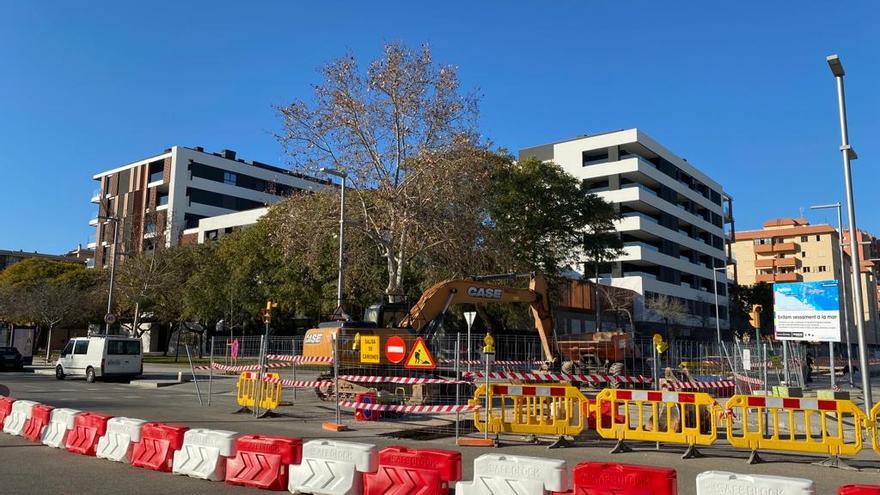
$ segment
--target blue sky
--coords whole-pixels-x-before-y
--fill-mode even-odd
[[[860,155],[855,168],[858,225],[880,234],[876,196],[880,151],[880,35],[877,30],[880,7],[876,2],[710,2],[601,1],[509,2],[226,2],[36,2],[0,0],[0,248],[61,252],[91,240],[95,232],[86,225],[95,210],[88,200],[96,186],[92,174],[156,153],[173,144],[236,149],[243,158],[284,164],[282,150],[272,136],[280,123],[270,106],[309,95],[320,65],[350,50],[363,61],[378,56],[383,41],[429,42],[438,61],[458,65],[464,86],[482,93],[480,128],[487,138],[510,150],[583,134],[637,126],[717,180],[734,196],[738,229],[758,227],[767,217],[796,216],[803,207],[813,222],[834,221],[833,212],[810,214],[809,204],[844,201],[834,80],[823,59],[839,52],[846,68],[851,142]]]

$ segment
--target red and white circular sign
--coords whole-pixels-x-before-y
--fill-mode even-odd
[[[385,355],[389,361],[395,364],[399,363],[404,360],[406,353],[406,345],[403,339],[398,336],[392,336],[386,341],[385,348]]]

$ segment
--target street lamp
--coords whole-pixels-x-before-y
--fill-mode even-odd
[[[840,269],[840,282],[842,293],[843,306],[844,329],[846,340],[847,362],[847,371],[852,370],[850,329],[849,320],[849,308],[848,287],[846,273],[849,271],[845,268],[844,261],[842,219],[841,203],[837,202],[832,204],[810,206],[811,209],[836,209],[837,213],[839,239],[838,240],[838,253]],[[834,369],[834,343],[829,341],[830,353],[831,386],[834,387],[836,379]],[[849,371],[848,374],[851,388],[854,385],[853,380],[853,374]]]
[[[713,266],[712,270],[713,274],[713,283],[715,307],[716,336],[718,345],[719,357],[720,360],[722,352],[727,359],[729,366],[733,369],[732,363],[726,349],[723,345],[721,336],[720,321],[719,296],[718,291],[718,279],[717,274],[719,270],[726,270],[726,266],[718,267],[714,266],[715,262],[713,257]],[[729,302],[729,292],[726,291],[727,296]],[[729,304],[728,306],[728,313],[729,311]]]
[[[336,311],[345,314],[342,309],[343,299],[344,254],[344,238],[345,204],[345,191],[346,187],[347,173],[338,169],[323,167],[319,170],[323,173],[341,178],[340,207],[339,234],[338,272],[337,301],[337,306]]]
[[[114,216],[101,216],[99,215],[97,220],[107,222],[113,222],[114,226],[113,241],[111,250],[110,273],[108,294],[107,311],[105,317],[105,335],[109,335],[110,326],[113,319],[111,315],[113,296],[115,272],[116,253],[119,217]]]
[[[835,55],[829,55],[826,60],[836,80],[838,97],[838,104],[841,138],[840,150],[842,154],[847,205],[847,212],[850,235],[849,241],[851,250],[850,256],[853,278],[859,277],[860,271],[860,257],[855,233],[858,232],[855,215],[854,197],[852,183],[851,160],[858,157],[848,141],[848,135],[843,77],[845,73],[839,57]],[[864,327],[862,291],[854,286],[855,318],[859,348],[859,355],[865,411],[869,413],[873,404]]]

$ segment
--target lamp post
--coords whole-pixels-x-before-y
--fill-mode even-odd
[[[346,187],[347,173],[338,169],[328,168],[320,168],[321,172],[341,178],[340,207],[339,234],[338,270],[337,303],[337,311],[342,311],[343,299],[344,258],[344,234],[345,212],[345,191]]]
[[[729,365],[733,371],[732,363],[723,344],[721,337],[720,320],[720,316],[717,274],[719,270],[726,270],[726,267],[714,267],[714,257],[713,259],[713,266],[712,270],[713,274],[713,283],[715,308],[716,335],[720,359],[722,352],[727,359]],[[728,294],[728,301],[729,299],[729,292]]]
[[[113,298],[115,273],[116,253],[118,230],[118,225],[119,219],[115,216],[98,216],[98,219],[106,222],[113,222],[114,226],[113,235],[113,240],[111,250],[110,271],[108,295],[107,310],[105,317],[105,335],[109,335],[109,331],[111,323],[111,314]]]
[[[846,341],[847,365],[850,387],[854,385],[853,381],[851,351],[851,344],[849,318],[848,314],[849,310],[850,300],[848,296],[848,285],[846,275],[848,271],[845,267],[844,262],[842,218],[841,202],[832,204],[811,206],[810,209],[829,209],[833,208],[837,210],[838,232],[839,236],[838,243],[838,254],[840,269],[840,273],[839,277],[842,293],[842,302],[844,326],[844,330]],[[832,389],[835,384],[835,377],[833,365],[833,358],[834,344],[830,341],[831,379]]]
[[[857,229],[852,181],[851,160],[857,159],[857,154],[848,142],[848,135],[843,77],[845,73],[841,61],[837,55],[829,55],[826,60],[836,80],[841,138],[840,150],[842,155],[847,206],[847,214],[850,233],[850,258],[853,276],[858,279],[860,272],[860,258],[856,236]],[[859,355],[865,411],[869,414],[873,404],[864,327],[862,291],[853,286],[856,326],[859,348]]]

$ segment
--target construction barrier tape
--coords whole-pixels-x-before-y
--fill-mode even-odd
[[[453,413],[472,412],[480,408],[476,405],[399,405],[377,404],[369,404],[350,401],[344,401],[339,403],[342,408],[363,410],[421,414]]]
[[[678,390],[685,389],[718,389],[735,387],[735,382],[732,380],[722,380],[718,381],[691,381],[687,382],[675,381],[667,381],[663,383],[663,388],[666,389]]]
[[[544,361],[534,360],[535,361],[527,360],[496,360],[493,365],[508,366],[528,366],[544,364]],[[480,360],[460,360],[459,363],[463,365],[479,365],[484,364],[484,361]],[[443,364],[454,364],[456,360],[446,359],[440,359],[439,361]]]
[[[333,359],[332,356],[313,356],[291,355],[266,355],[267,359],[271,361],[278,361],[291,362],[299,364],[326,363],[332,363]]]
[[[564,381],[588,383],[630,383],[634,384],[643,383],[651,383],[652,379],[648,377],[594,375],[553,373],[547,372],[489,372],[489,379],[510,380],[537,381]],[[479,371],[477,372],[466,372],[462,374],[464,379],[472,379],[485,378],[485,372]]]
[[[763,385],[763,380],[756,378],[754,378],[743,375],[737,373],[733,373],[736,380],[755,385]]]

